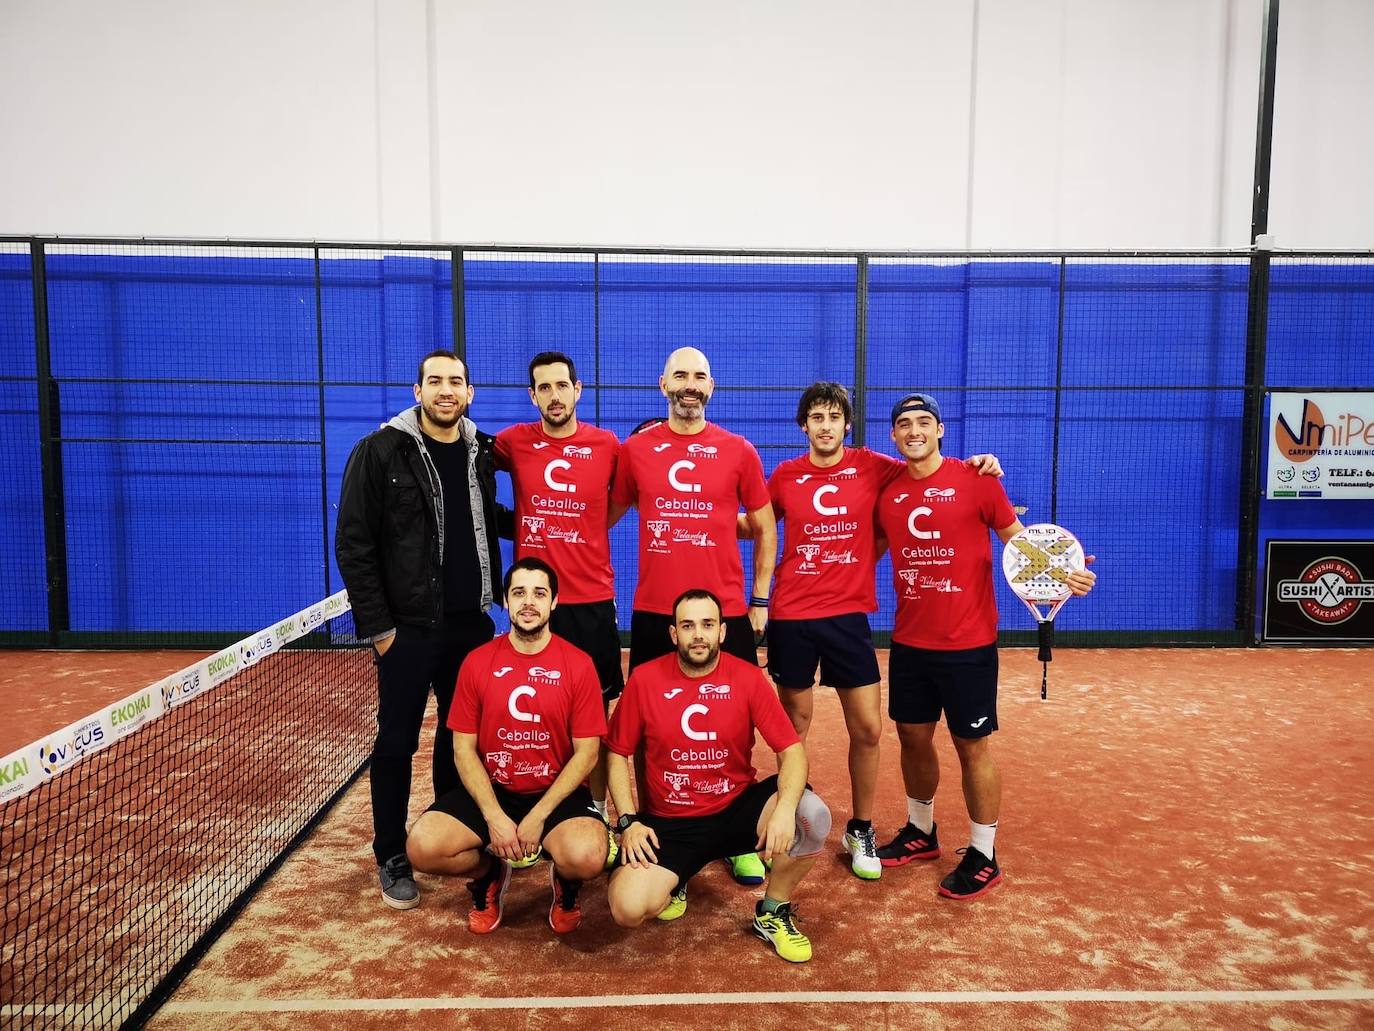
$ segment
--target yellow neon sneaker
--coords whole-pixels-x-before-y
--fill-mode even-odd
[[[542,856],[542,845],[532,853],[518,860],[503,860],[512,870],[521,869],[525,869],[534,865],[539,861]]]
[[[791,963],[803,963],[812,959],[812,947],[809,939],[796,928],[794,910],[790,903],[780,905],[773,913],[764,913],[763,908],[764,904],[761,900],[757,905],[752,927],[753,933],[763,940],[770,943],[781,958]]]
[[[685,885],[675,890],[671,895],[668,903],[657,915],[658,920],[666,922],[676,920],[685,915],[687,908],[687,894]]]
[[[620,849],[618,841],[615,836],[614,832],[608,828],[608,854],[605,866],[605,870],[609,871],[614,869],[618,862]]]
[[[728,858],[726,862],[730,863],[732,876],[735,881],[741,885],[752,886],[761,884],[766,880],[767,871],[763,862],[756,853],[750,852],[741,855]]]

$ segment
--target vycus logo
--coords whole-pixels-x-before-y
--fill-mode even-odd
[[[938,540],[941,536],[940,530],[928,531],[920,529],[917,524],[918,517],[933,515],[931,508],[924,506],[920,506],[911,511],[907,519],[907,528],[913,537],[924,540]]]
[[[531,713],[523,710],[517,705],[518,700],[524,697],[535,697],[536,693],[535,689],[528,685],[522,685],[513,689],[509,697],[508,710],[511,716],[518,721],[523,722],[538,723],[542,722],[542,717],[537,713]]]
[[[690,471],[696,468],[695,463],[689,460],[681,460],[676,462],[669,468],[667,476],[670,485],[676,490],[683,493],[701,493],[701,485],[693,482],[680,479],[679,474],[684,471]]]
[[[576,493],[576,484],[565,482],[553,478],[555,470],[567,470],[571,468],[571,463],[565,459],[559,458],[548,463],[544,470],[544,481],[549,488],[557,492]]]
[[[847,506],[841,505],[829,505],[823,502],[822,498],[839,493],[840,488],[832,484],[827,484],[817,488],[813,495],[813,505],[818,514],[825,516],[835,516],[847,514]]]
[[[684,710],[681,719],[681,729],[687,738],[697,741],[712,741],[718,739],[715,731],[702,731],[695,729],[692,725],[692,717],[709,714],[709,709],[706,705],[698,703],[687,706]]]

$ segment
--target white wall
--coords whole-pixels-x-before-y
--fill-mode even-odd
[[[1368,0],[1303,0],[1282,5],[1271,178],[1270,228],[1281,247],[1374,248],[1374,4]]]
[[[1248,238],[1262,0],[792,0],[620,0],[489,2],[470,0],[0,0],[0,232],[671,245],[921,248],[1245,246]],[[1374,247],[1374,205],[1364,188],[1374,171],[1374,5],[1364,0],[1306,0],[1283,7],[1271,227],[1281,245]]]

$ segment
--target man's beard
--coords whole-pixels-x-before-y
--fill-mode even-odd
[[[708,399],[703,392],[692,389],[686,389],[674,392],[670,392],[669,397],[672,409],[672,413],[676,418],[688,422],[703,418]],[[686,394],[698,399],[698,406],[691,408],[681,405],[680,400]]]
[[[546,412],[541,411],[541,416],[545,425],[552,428],[559,428],[566,425],[573,418],[574,410],[570,407],[565,407],[562,413],[557,416],[552,416]]]
[[[440,414],[434,405],[422,405],[422,409],[427,419],[431,424],[446,429],[458,424],[465,413],[466,407],[460,400],[455,405],[453,416],[445,416]]]
[[[709,647],[707,658],[699,663],[690,656],[690,647],[679,647],[678,652],[681,664],[684,668],[692,670],[703,670],[711,666],[717,661],[720,651],[719,643]]]
[[[548,626],[550,620],[546,617],[533,628],[527,630],[521,627],[514,618],[511,622],[511,630],[516,639],[525,642],[532,642],[538,640]]]

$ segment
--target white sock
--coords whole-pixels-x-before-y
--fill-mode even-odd
[[[594,799],[593,803],[599,814],[604,820],[607,819],[608,814],[607,807],[607,800],[603,798],[599,800]]]
[[[971,835],[970,844],[985,856],[991,859],[994,855],[994,843],[997,823],[983,824],[971,821]]]
[[[928,834],[932,831],[934,825],[933,814],[933,800],[922,800],[911,798],[909,795],[907,799],[909,820],[920,832]]]

